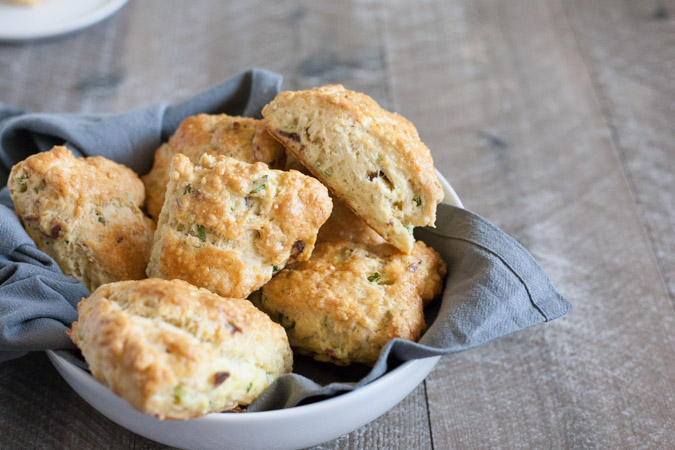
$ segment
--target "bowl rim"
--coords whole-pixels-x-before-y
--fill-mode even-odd
[[[221,422],[262,421],[282,417],[286,419],[296,416],[303,416],[307,414],[311,414],[314,410],[318,411],[345,403],[349,403],[354,396],[365,395],[371,390],[378,389],[381,384],[386,383],[393,377],[399,377],[409,373],[413,373],[419,369],[429,368],[427,374],[431,372],[441,356],[432,356],[408,361],[355,390],[344,392],[320,401],[288,408],[265,411],[255,411],[243,413],[220,412],[210,413],[200,417],[187,420],[190,421],[213,422]],[[88,372],[72,363],[51,349],[46,351],[51,362],[63,378],[58,366],[74,371],[81,376],[87,377],[116,396],[109,388],[98,381]],[[445,177],[436,169],[437,176],[443,188],[444,194],[443,202],[464,208],[460,198]]]

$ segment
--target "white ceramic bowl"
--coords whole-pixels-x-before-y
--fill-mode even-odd
[[[19,41],[51,37],[79,30],[103,20],[118,11],[128,0],[47,0],[32,6],[18,5],[4,2],[0,3],[0,41]]]
[[[171,446],[192,449],[230,448],[243,449],[287,449],[307,447],[327,441],[352,431],[372,421],[397,404],[414,390],[434,368],[440,357],[432,357],[407,362],[358,390],[315,403],[281,410],[235,414],[216,413],[185,421],[162,421],[133,409],[130,405],[96,380],[88,373],[51,351],[47,351],[47,355],[58,371],[72,388],[87,402],[105,416],[123,427],[152,440]],[[461,201],[445,178],[439,174],[447,203],[462,206]]]

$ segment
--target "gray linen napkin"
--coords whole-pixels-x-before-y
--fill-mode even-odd
[[[358,388],[408,360],[463,351],[533,325],[560,317],[571,309],[571,305],[556,291],[543,271],[528,252],[512,238],[479,216],[457,207],[441,204],[438,209],[437,228],[415,229],[415,235],[437,250],[448,264],[448,272],[442,297],[425,310],[428,329],[418,343],[396,339],[387,344],[374,368],[357,365],[345,368],[317,362],[296,354],[294,373],[281,377],[249,407],[249,412],[284,408]],[[281,77],[263,70],[251,70],[174,107],[161,103],[119,115],[27,114],[0,103],[0,163],[7,172],[12,165],[33,153],[46,150],[57,144],[64,144],[83,155],[101,155],[122,163],[141,173],[149,171],[155,148],[170,136],[183,118],[202,112],[234,114],[259,117],[262,107],[279,92]],[[89,293],[81,283],[64,276],[54,261],[35,247],[16,217],[6,187],[0,193],[0,353],[0,361],[11,359],[33,350],[58,349],[74,349],[64,332],[76,318],[76,304]],[[69,360],[77,362],[76,352],[63,351]]]

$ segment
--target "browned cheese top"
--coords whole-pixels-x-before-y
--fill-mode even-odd
[[[276,169],[282,169],[285,164],[285,152],[283,147],[265,131],[261,120],[239,116],[199,114],[185,119],[166,143],[156,150],[152,170],[142,178],[148,191],[147,210],[155,219],[159,217],[169,177],[172,158],[177,154],[183,154],[196,164],[204,153],[229,156],[250,163],[261,161]]]

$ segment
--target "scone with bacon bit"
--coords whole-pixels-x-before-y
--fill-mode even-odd
[[[147,271],[148,276],[168,279],[179,278],[223,296],[244,298],[264,284],[290,260],[302,261],[310,258],[319,228],[330,215],[332,204],[327,190],[319,181],[295,171],[284,172],[270,169],[263,163],[250,164],[224,156],[203,155],[196,166],[186,157],[179,154],[174,157],[171,178],[158,226]]]
[[[435,171],[430,151],[422,142],[414,126],[400,115],[384,110],[371,98],[364,94],[346,90],[342,85],[329,85],[305,91],[282,92],[262,110],[266,129],[288,149],[304,166],[371,227],[390,243],[406,253],[412,251],[414,240],[412,233],[413,227],[434,225],[437,205],[443,198],[443,191]]]
[[[155,225],[140,209],[144,199],[144,188],[140,179],[131,169],[102,157],[75,158],[66,147],[57,146],[49,151],[32,155],[13,167],[8,181],[8,185],[17,215],[37,247],[55,260],[65,275],[78,279],[91,291],[103,284],[116,281],[145,278],[145,269],[149,259]]]
[[[169,178],[171,162],[174,156],[179,153],[186,155],[194,165],[204,153],[229,156],[249,163],[264,162],[274,169],[281,169],[285,167],[286,154],[284,148],[264,130],[264,126],[261,120],[224,114],[216,115],[200,114],[185,119],[168,141],[156,150],[152,170],[142,178],[147,191],[146,209],[156,221],[161,211]]]
[[[280,375],[290,372],[292,367],[292,353],[284,330],[246,300],[222,297],[179,280],[146,279],[139,281],[118,282],[104,285],[78,304],[79,317],[69,334],[74,343],[79,347],[94,376],[140,411],[160,418],[185,419],[250,404]]]
[[[255,300],[258,306],[286,329],[292,347],[300,353],[310,355],[317,360],[343,365],[354,363],[374,364],[384,346],[393,338],[417,340],[426,328],[423,307],[441,292],[446,266],[436,251],[419,241],[414,244],[410,254],[404,254],[389,244],[367,245],[346,241],[318,243],[310,260],[298,263],[283,270],[264,286],[260,298]]]

